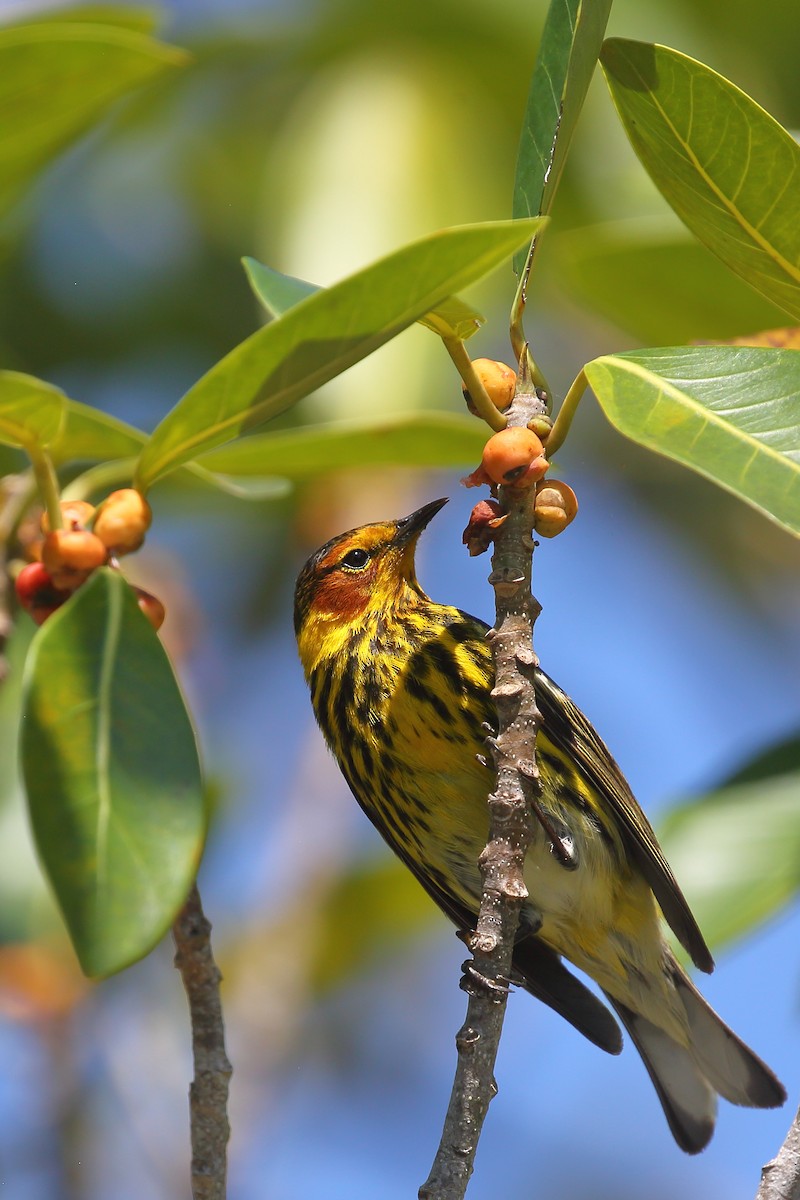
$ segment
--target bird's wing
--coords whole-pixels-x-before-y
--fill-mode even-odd
[[[560,750],[574,761],[592,787],[601,793],[611,806],[629,847],[652,890],[669,925],[698,968],[711,973],[714,965],[710,952],[686,900],[658,843],[655,834],[612,756],[585,716],[549,676],[538,670],[535,679],[536,698],[548,736]]]
[[[514,950],[514,967],[521,977],[522,984],[531,994],[554,1010],[597,1046],[611,1054],[618,1054],[622,1047],[621,1034],[616,1020],[599,998],[565,968],[560,956],[533,934],[523,935]],[[388,827],[382,824],[377,810],[372,808],[366,812],[378,831],[394,852],[405,864],[432,899],[461,931],[471,931],[475,928],[476,914],[465,906],[420,867],[418,863],[402,849]]]

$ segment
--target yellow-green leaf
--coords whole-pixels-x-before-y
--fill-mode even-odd
[[[745,93],[705,65],[666,47],[612,38],[603,47],[601,61],[615,105],[638,157],[666,200],[697,237],[755,289],[796,318],[800,320],[800,147],[786,130]]]
[[[254,430],[391,339],[463,286],[475,280],[508,257],[544,223],[539,220],[488,223],[445,230],[407,246],[325,290],[313,293],[242,343],[213,367],[183,398],[156,429],[142,453],[136,475],[137,486],[146,491],[155,480],[210,449]]]
[[[682,463],[718,483],[793,532],[800,535],[800,351],[721,346],[660,348],[600,357],[585,367],[585,374],[608,419],[627,437]]]

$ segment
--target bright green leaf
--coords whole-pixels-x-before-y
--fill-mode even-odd
[[[46,445],[57,437],[64,418],[66,399],[60,390],[33,377],[14,371],[0,371],[0,442],[16,447],[26,447],[32,444]]]
[[[26,668],[21,729],[21,761],[37,848],[62,911],[83,969],[90,975],[108,975],[147,954],[171,924],[195,876],[202,849],[206,823],[201,778],[193,729],[169,662],[156,633],[139,610],[134,593],[120,573],[105,568],[98,571],[36,634]]]
[[[239,345],[200,380],[161,423],[143,451],[137,473],[137,485],[146,490],[157,479],[205,451],[250,432],[391,339],[461,287],[472,282],[511,255],[520,242],[529,240],[543,222],[537,220],[514,222],[496,222],[445,230],[405,247],[331,287],[308,297]]]
[[[551,0],[533,73],[521,132],[515,178],[512,213],[515,218],[550,213],[578,116],[597,62],[612,0]],[[520,252],[514,259],[515,269],[519,275],[524,267],[526,255]]]
[[[99,26],[78,21],[46,22],[0,29],[0,212],[10,205],[24,185],[59,152],[99,120],[117,98],[166,70],[187,61],[184,53],[122,26]]]
[[[747,933],[751,928],[767,919],[796,896],[800,883],[800,770],[722,789],[695,801],[680,806],[670,812],[658,832],[662,845],[711,947]]]
[[[410,414],[319,424],[306,428],[255,436],[211,452],[199,464],[232,475],[279,473],[288,478],[299,478],[322,471],[362,466],[393,465],[420,467],[461,467],[479,459],[486,440],[485,426],[473,418],[455,414],[424,411]]]
[[[800,315],[800,147],[774,119],[742,91],[703,64],[665,47],[617,39],[607,40],[600,57],[614,102],[637,155],[663,196],[695,235],[749,284],[798,320]]]
[[[633,335],[642,345],[675,344],[697,340],[722,340],[786,324],[785,314],[745,284],[694,238],[668,233],[648,225],[642,231],[630,223],[613,222],[607,225],[593,226],[557,236],[550,243],[551,262],[556,257],[558,282],[571,296]]]
[[[726,347],[661,348],[601,357],[585,366],[585,373],[608,419],[627,437],[689,467],[737,495],[795,533],[800,535],[800,351]]]
[[[317,286],[291,276],[284,275],[258,262],[254,258],[247,257],[242,260],[253,291],[271,317],[276,318],[304,299],[320,290]],[[450,296],[430,312],[419,318],[418,322],[440,336],[467,340],[484,322],[484,318],[457,297]]]
[[[56,465],[72,462],[108,460],[135,457],[146,440],[146,435],[134,427],[101,411],[73,400],[67,400],[66,405],[66,414],[62,429],[50,448],[51,456]]]

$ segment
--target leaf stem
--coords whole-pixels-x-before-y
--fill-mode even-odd
[[[63,527],[60,503],[60,491],[58,478],[51,458],[46,450],[38,443],[33,441],[24,447],[31,462],[39,492],[46,511],[51,532]]]
[[[63,498],[70,501],[79,500],[89,500],[91,496],[115,484],[130,483],[137,459],[133,457],[126,457],[97,464],[74,478],[63,490]]]
[[[495,431],[500,431],[507,426],[507,418],[491,401],[481,380],[476,372],[462,339],[443,337],[443,342],[455,365],[468,391],[473,404],[481,418]]]
[[[588,386],[588,381],[583,370],[579,374],[571,386],[560,407],[545,445],[545,454],[547,458],[552,458],[565,441],[581,399]]]

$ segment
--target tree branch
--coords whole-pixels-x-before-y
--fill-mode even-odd
[[[227,1115],[227,1096],[232,1069],[225,1050],[223,1021],[219,987],[221,975],[213,959],[210,941],[211,926],[203,913],[198,888],[194,885],[172,928],[176,948],[175,965],[179,972],[188,998],[191,1018],[194,1076],[190,1089],[190,1117],[192,1156],[191,1175],[193,1200],[226,1200],[226,1148],[230,1130]]]
[[[775,1158],[762,1168],[760,1185],[755,1200],[800,1200],[800,1108],[789,1130],[784,1142]]]
[[[489,634],[495,662],[494,696],[498,718],[497,736],[488,739],[494,757],[497,779],[495,791],[489,798],[490,818],[489,841],[479,861],[483,883],[483,895],[476,930],[466,940],[474,958],[465,965],[461,986],[469,993],[466,1020],[456,1038],[458,1057],[454,1083],[441,1140],[429,1177],[418,1193],[421,1200],[462,1200],[472,1173],[477,1144],[490,1101],[495,1094],[494,1067],[505,1013],[514,945],[522,903],[527,897],[522,868],[533,835],[532,814],[540,788],[535,756],[536,735],[541,720],[534,694],[532,632],[539,607],[531,595],[532,537],[535,488],[523,492],[501,489],[501,500],[508,515],[496,535],[490,580],[496,592],[496,625]],[[525,346],[517,394],[507,414],[509,425],[525,426],[533,416],[546,415],[546,405],[529,378]]]

